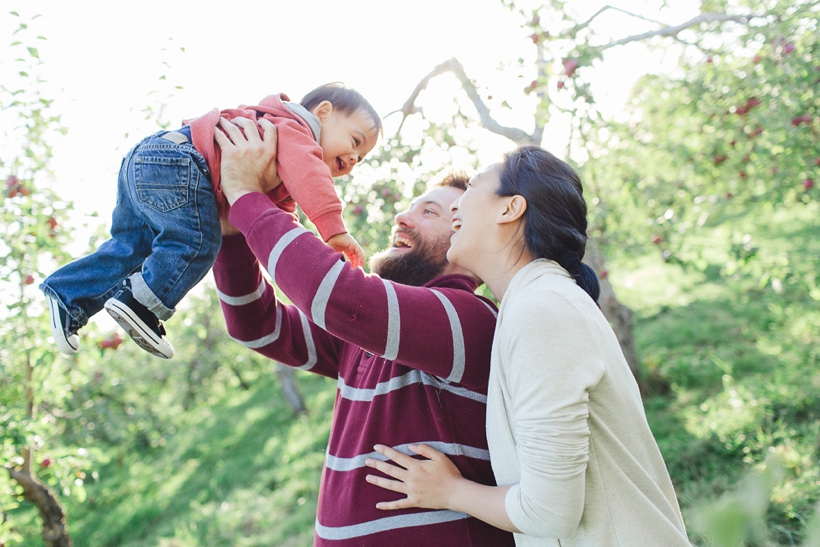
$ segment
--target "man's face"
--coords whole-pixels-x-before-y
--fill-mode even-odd
[[[412,202],[408,210],[397,215],[390,247],[372,257],[370,263],[372,272],[395,282],[409,285],[420,286],[442,274],[449,265],[447,257],[452,231],[452,214],[449,206],[462,195],[463,191],[452,187],[437,187],[429,191]]]

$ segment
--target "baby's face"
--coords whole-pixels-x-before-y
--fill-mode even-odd
[[[323,151],[323,159],[330,169],[332,176],[337,177],[350,173],[354,166],[361,161],[375,146],[378,136],[377,131],[370,116],[361,109],[349,114],[334,109],[323,119],[320,137],[320,145]]]

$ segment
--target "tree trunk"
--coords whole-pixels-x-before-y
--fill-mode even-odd
[[[633,333],[633,314],[631,309],[619,302],[609,281],[607,276],[602,274],[605,270],[604,258],[598,246],[592,240],[588,240],[584,260],[599,276],[601,287],[601,292],[599,301],[602,311],[612,327],[620,344],[625,357],[636,380],[640,383],[640,364],[636,350]]]
[[[34,477],[28,473],[7,467],[8,474],[23,488],[23,497],[36,506],[43,521],[43,538],[45,547],[72,547],[72,543],[68,534],[64,511],[54,493]]]
[[[297,387],[294,376],[294,370],[290,367],[286,366],[281,363],[277,362],[275,372],[280,384],[283,395],[295,414],[306,413],[306,408]]]

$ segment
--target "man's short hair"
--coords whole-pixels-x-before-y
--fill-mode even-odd
[[[440,179],[430,185],[430,188],[445,187],[451,187],[466,191],[468,182],[469,182],[470,178],[464,171],[454,171],[446,174]]]

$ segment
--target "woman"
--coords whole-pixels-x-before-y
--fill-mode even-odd
[[[494,342],[487,408],[487,433],[492,465],[499,487],[483,486],[464,479],[445,455],[423,444],[409,446],[423,460],[377,444],[375,450],[399,466],[372,457],[366,464],[393,479],[369,474],[367,481],[407,497],[377,504],[380,509],[423,507],[465,512],[515,534],[517,545],[689,547],[671,480],[645,418],[638,388],[612,331],[596,304],[600,286],[593,271],[581,262],[585,249],[587,221],[581,183],[572,168],[539,147],[522,147],[471,180],[468,190],[453,205],[453,233],[448,260],[478,275],[501,303]]]

